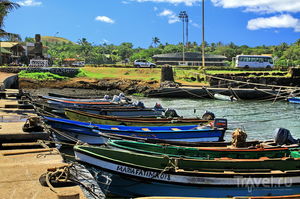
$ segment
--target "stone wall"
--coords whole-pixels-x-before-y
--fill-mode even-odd
[[[232,87],[251,88],[257,87],[258,88],[269,88],[269,86],[258,85],[254,85],[237,82],[236,81],[246,82],[259,84],[270,85],[291,86],[300,86],[300,79],[299,77],[295,78],[289,77],[260,77],[254,76],[256,77],[248,76],[241,76],[229,75],[231,74],[226,75],[222,74],[224,75],[217,75],[213,76],[221,79],[219,79],[208,77],[207,79],[212,87],[225,88],[229,87],[228,86]],[[228,79],[234,81],[229,81],[223,80],[220,78]]]
[[[65,68],[47,67],[40,68],[30,67],[23,67],[25,68],[17,67],[3,67],[5,68],[0,68],[0,72],[14,73],[18,73],[23,70],[26,70],[30,72],[50,72],[54,74],[61,75],[61,76],[74,77],[79,73],[79,69],[77,68]]]

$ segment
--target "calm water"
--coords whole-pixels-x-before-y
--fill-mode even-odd
[[[225,139],[230,140],[232,131],[237,128],[244,128],[248,136],[248,140],[261,140],[272,139],[273,137],[274,130],[279,127],[289,129],[294,138],[300,138],[300,104],[291,104],[283,101],[274,103],[271,101],[244,101],[232,102],[208,99],[188,99],[154,98],[148,98],[134,97],[133,100],[140,100],[144,102],[146,106],[153,107],[156,101],[164,107],[172,108],[176,109],[178,114],[187,117],[201,116],[206,110],[214,113],[218,118],[224,118],[228,119],[229,129],[226,134]],[[196,113],[194,113],[194,109],[196,109]]]

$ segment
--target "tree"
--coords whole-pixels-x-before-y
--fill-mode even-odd
[[[118,56],[120,56],[122,60],[126,60],[125,59],[130,57],[131,55],[132,57],[133,51],[133,44],[128,42],[125,42],[121,43],[121,45],[117,47],[117,52]]]
[[[29,37],[25,37],[25,42],[29,42],[34,43],[35,42],[34,38]]]
[[[296,46],[300,47],[300,39],[297,39],[297,41],[295,43]]]
[[[20,39],[20,36],[17,34],[9,33],[4,30],[4,20],[8,13],[14,9],[16,9],[20,7],[20,5],[16,3],[12,2],[8,0],[0,0],[0,37],[5,37],[10,38],[12,37]]]
[[[156,48],[157,46],[160,42],[160,39],[157,37],[153,37],[152,40],[152,45],[153,43]]]

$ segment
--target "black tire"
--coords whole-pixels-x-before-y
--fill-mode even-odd
[[[271,69],[271,66],[269,65],[265,67],[268,69]]]
[[[243,67],[246,69],[249,69],[249,66],[247,65]]]
[[[155,68],[155,65],[150,65],[150,68]]]

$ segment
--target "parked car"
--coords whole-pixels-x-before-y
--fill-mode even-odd
[[[71,64],[72,66],[77,67],[82,67],[86,64],[85,63],[84,61],[77,61],[79,62],[75,62]]]
[[[134,66],[139,68],[140,67],[152,68],[156,67],[156,64],[149,62],[146,60],[135,60],[134,62]]]

